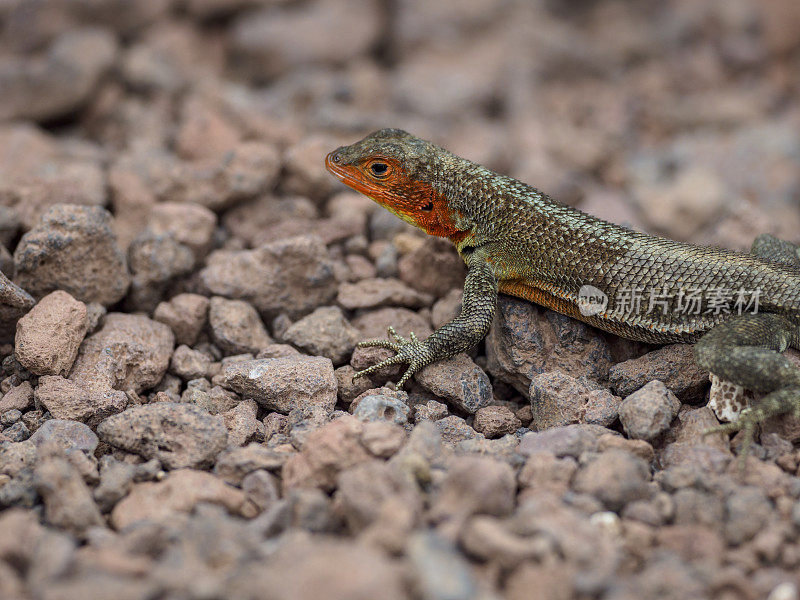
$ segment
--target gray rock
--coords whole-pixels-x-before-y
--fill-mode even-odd
[[[283,339],[311,355],[328,357],[336,367],[344,364],[360,338],[360,333],[344,316],[341,310],[337,307],[320,307],[309,315],[292,324],[282,335]]]
[[[42,424],[31,437],[30,441],[37,447],[47,444],[55,443],[66,451],[73,449],[81,450],[88,455],[92,455],[98,446],[99,438],[88,425],[72,420],[50,419]]]
[[[8,341],[13,340],[18,319],[31,309],[36,303],[35,299],[27,292],[9,280],[4,273],[0,270],[0,341]]]
[[[402,425],[408,422],[409,406],[405,403],[398,399],[387,395],[377,394],[371,394],[366,396],[360,397],[358,403],[353,411],[353,415],[363,421],[386,421]]]
[[[593,451],[597,449],[600,436],[609,433],[609,430],[598,426],[581,424],[576,424],[553,428],[540,432],[533,432],[527,433],[523,436],[519,446],[519,453],[528,456],[536,452],[543,451],[549,452],[558,457],[570,456],[577,459],[585,451]]]
[[[21,410],[15,409],[11,409],[4,412],[0,413],[0,425],[5,426],[9,426],[21,420],[22,414]]]
[[[128,249],[128,261],[133,274],[130,293],[125,302],[130,308],[139,311],[152,312],[161,300],[169,284],[173,280],[190,272],[195,262],[192,250],[178,241],[170,234],[158,234],[146,228],[131,243]]]
[[[470,414],[474,414],[478,410],[490,404],[493,398],[491,383],[485,372],[466,355],[462,353],[445,360],[439,361],[426,367],[414,376],[416,381],[428,391],[446,400],[453,406]]]
[[[23,421],[19,421],[8,427],[2,431],[2,435],[13,442],[20,442],[28,439],[31,435],[30,431]]]
[[[681,403],[673,393],[660,381],[655,380],[649,383],[624,399],[620,405],[619,414],[620,420],[626,433],[630,437],[637,439],[651,440],[667,430],[680,409]]]
[[[411,575],[422,595],[427,600],[455,600],[477,598],[478,593],[477,586],[468,563],[460,554],[453,543],[433,532],[421,532],[414,535],[409,541],[406,551],[411,567]]]
[[[157,458],[165,468],[200,467],[209,465],[226,445],[228,434],[223,419],[213,416],[198,407],[181,403],[159,402],[130,408],[119,414],[109,417],[98,426],[97,431],[101,439],[109,444],[137,454],[147,459]]]

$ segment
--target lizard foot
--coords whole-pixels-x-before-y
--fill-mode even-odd
[[[353,379],[368,375],[384,367],[396,364],[408,364],[408,367],[396,385],[399,390],[414,374],[432,361],[429,350],[423,341],[419,340],[414,333],[410,333],[409,340],[398,334],[394,328],[390,326],[387,332],[394,340],[382,339],[376,339],[363,341],[357,344],[357,347],[380,347],[395,351],[396,355],[355,373]]]
[[[795,416],[800,417],[800,387],[787,387],[770,393],[761,399],[757,406],[747,408],[741,411],[738,420],[705,430],[702,435],[718,433],[728,434],[743,431],[743,441],[739,452],[740,468],[744,468],[744,463],[753,443],[757,426],[772,417],[793,412]]]

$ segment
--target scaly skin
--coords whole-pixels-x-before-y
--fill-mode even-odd
[[[756,423],[772,415],[800,409],[800,371],[780,354],[787,346],[800,347],[800,256],[796,245],[766,235],[758,238],[749,254],[682,243],[634,231],[591,216],[557,202],[527,184],[489,170],[400,130],[384,129],[328,154],[326,168],[343,182],[429,234],[450,238],[468,267],[462,313],[424,340],[395,338],[362,342],[361,346],[380,346],[394,350],[396,355],[357,374],[363,375],[389,364],[404,363],[410,365],[398,383],[401,387],[419,368],[471,348],[486,335],[494,315],[498,291],[532,301],[626,338],[654,343],[693,342],[698,363],[726,381],[769,394],[759,406],[743,412],[740,420],[717,429],[721,431],[752,430]],[[743,290],[745,303],[757,294],[757,313],[717,310],[710,300],[716,294],[733,293],[726,306],[731,309],[738,293]],[[581,286],[592,286],[606,295],[608,303],[589,312],[579,301]],[[700,290],[705,297],[698,312],[681,310],[693,290]],[[640,305],[625,301],[638,291],[642,294]]]

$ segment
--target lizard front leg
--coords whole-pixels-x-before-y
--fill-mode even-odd
[[[413,375],[427,365],[467,350],[477,344],[488,332],[494,316],[498,292],[498,280],[480,248],[464,254],[468,270],[465,282],[461,313],[457,317],[445,324],[423,341],[418,340],[412,332],[408,340],[396,333],[393,327],[388,328],[393,340],[380,339],[364,341],[358,344],[359,347],[380,347],[394,350],[396,355],[356,373],[353,378],[367,375],[385,366],[401,363],[408,364],[408,368],[397,383],[397,387],[401,388]]]
[[[790,412],[800,413],[800,370],[781,354],[789,345],[796,345],[798,337],[798,323],[796,318],[776,314],[763,313],[743,315],[722,323],[711,330],[695,344],[695,356],[699,365],[724,380],[750,390],[767,394],[757,405],[743,410],[736,421],[710,429],[707,433],[728,433],[743,430],[745,434],[742,456],[746,456],[757,425],[770,417]]]

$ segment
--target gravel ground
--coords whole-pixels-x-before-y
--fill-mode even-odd
[[[0,6],[0,599],[232,600],[475,600],[799,599],[800,580],[800,421],[787,417],[765,425],[742,473],[735,457],[741,439],[699,435],[717,420],[706,406],[709,374],[696,369],[690,346],[653,347],[621,340],[523,301],[503,296],[490,335],[472,352],[426,368],[404,392],[387,388],[397,369],[352,382],[352,373],[388,355],[383,349],[353,349],[360,339],[383,336],[387,325],[424,337],[458,311],[464,268],[450,243],[427,238],[334,181],[323,168],[324,153],[380,127],[398,126],[523,180],[589,213],[670,237],[743,249],[762,231],[797,241],[800,218],[800,5],[794,0],[663,1],[387,0],[10,0]]]

